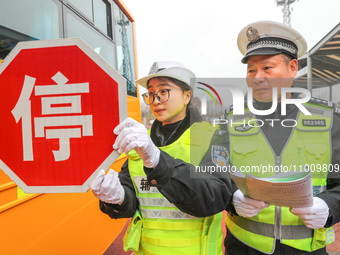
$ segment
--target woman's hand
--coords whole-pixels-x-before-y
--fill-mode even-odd
[[[144,166],[151,168],[156,167],[159,161],[160,155],[160,150],[155,146],[150,137],[145,126],[131,118],[127,118],[114,129],[114,134],[118,135],[118,136],[113,146],[114,149],[118,149],[118,153],[123,153],[124,151],[127,155],[131,150],[135,150],[143,161]]]
[[[112,204],[121,204],[124,200],[125,193],[124,189],[121,184],[118,177],[118,173],[111,169],[110,169],[107,175],[105,175],[105,171],[104,170],[100,170],[97,176],[91,185],[91,189],[95,197],[104,202]]]

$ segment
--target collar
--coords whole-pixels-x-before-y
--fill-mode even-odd
[[[178,139],[193,123],[202,121],[203,120],[201,116],[197,110],[192,106],[187,107],[186,115],[184,119],[177,122],[162,126],[162,122],[161,122],[156,119],[153,124],[151,128],[151,138],[157,147],[165,146],[172,143]]]

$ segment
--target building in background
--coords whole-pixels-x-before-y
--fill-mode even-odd
[[[340,105],[340,22],[299,60],[299,71],[295,80],[295,85],[301,87],[306,88],[312,92],[312,96],[333,102],[338,108]]]

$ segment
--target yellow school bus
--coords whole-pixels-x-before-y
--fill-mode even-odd
[[[138,88],[135,83],[137,70],[134,24],[134,20],[130,12],[122,1],[117,0],[12,0],[2,2],[0,10],[0,64],[18,42],[22,41],[55,39],[59,38],[80,37],[86,42],[111,65],[126,78],[127,82],[128,115],[141,122],[141,114]],[[100,211],[98,199],[94,198],[92,192],[71,194],[25,194],[0,168],[0,254],[23,254],[28,255],[51,254],[103,254],[117,242],[119,249],[122,249],[121,238],[123,229],[126,225],[127,219],[112,220]],[[125,160],[124,156],[113,163],[112,168],[118,171]],[[114,254],[123,254],[117,250]]]

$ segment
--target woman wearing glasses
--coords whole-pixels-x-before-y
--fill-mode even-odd
[[[213,157],[219,154],[220,158],[219,162],[220,166],[228,164],[227,138],[225,134],[203,121],[197,110],[189,106],[192,95],[192,89],[190,79],[195,79],[195,75],[180,63],[170,62],[155,62],[152,66],[148,76],[136,81],[149,91],[143,95],[144,102],[150,106],[151,111],[156,118],[149,134],[144,126],[131,118],[125,120],[115,128],[114,133],[118,135],[114,147],[120,153],[128,153],[128,159],[124,164],[119,174],[110,169],[107,175],[103,169],[92,184],[91,188],[95,196],[100,199],[100,209],[112,218],[122,218],[133,217],[128,230],[124,238],[124,250],[133,250],[135,254],[186,254],[190,255],[213,254],[222,254],[222,239],[221,222],[222,214],[215,214],[224,210],[231,197],[230,181],[225,173],[213,173],[197,171],[197,166],[216,166]],[[214,215],[210,217],[201,217],[204,215]]]

